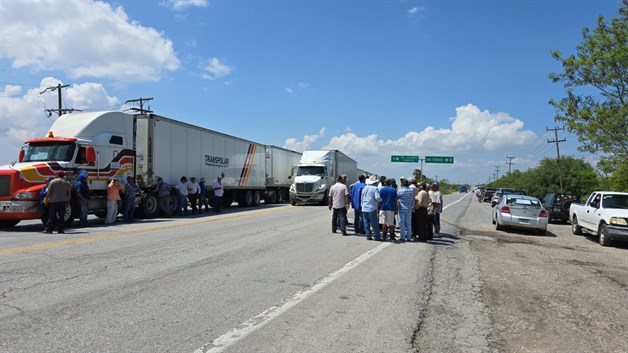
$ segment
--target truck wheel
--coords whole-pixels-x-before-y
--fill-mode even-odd
[[[151,192],[146,194],[142,195],[141,202],[141,213],[144,218],[156,218],[159,214],[159,204],[158,199],[156,194]]]
[[[278,191],[274,190],[270,190],[265,198],[265,203],[269,204],[273,204],[277,203],[278,195]]]
[[[575,235],[582,235],[582,226],[581,228],[578,224],[577,217],[574,215],[573,215],[571,223],[572,223],[572,233]]]
[[[326,190],[324,194],[324,196],[322,200],[320,201],[320,205],[327,205],[328,203],[328,191]]]
[[[0,228],[9,228],[13,227],[19,223],[21,221],[19,220],[0,220]]]
[[[251,207],[253,204],[253,193],[251,190],[247,190],[240,194],[240,199],[239,197],[238,203],[240,207]]]
[[[608,236],[607,224],[602,223],[599,227],[598,233],[600,246],[601,245],[603,246],[607,246],[611,245],[611,240]]]
[[[253,206],[258,206],[260,203],[261,199],[261,195],[260,191],[255,191],[253,195]]]
[[[80,206],[79,206],[77,201],[76,200],[72,200],[66,208],[64,216],[64,223],[66,227],[67,227],[71,226],[74,220],[80,216]]]

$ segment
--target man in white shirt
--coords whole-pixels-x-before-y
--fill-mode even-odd
[[[224,194],[224,191],[222,183],[222,176],[218,176],[212,187],[214,195],[214,199],[213,210],[214,213],[220,213],[222,198]]]
[[[178,208],[177,206],[179,216],[188,216],[187,203],[188,190],[187,185],[187,179],[184,175],[176,185],[176,188],[178,191],[177,195],[178,199]]]
[[[186,185],[188,190],[188,199],[191,205],[192,209],[192,214],[196,214],[198,213],[197,202],[198,204],[198,199],[200,192],[200,187],[194,176],[189,179]]]
[[[339,176],[336,183],[329,189],[328,203],[329,209],[333,210],[332,217],[332,233],[335,233],[339,227],[343,235],[347,235],[346,229],[347,211],[350,204],[348,187],[344,184],[345,180],[343,176]]]

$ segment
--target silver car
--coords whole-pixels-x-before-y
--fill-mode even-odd
[[[496,230],[501,230],[507,227],[536,230],[541,235],[545,235],[547,230],[548,220],[548,213],[539,199],[530,196],[506,194],[501,197],[494,207],[493,212],[492,223],[496,225]]]

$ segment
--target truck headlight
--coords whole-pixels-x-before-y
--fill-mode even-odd
[[[33,193],[31,192],[20,192],[14,197],[17,199],[32,199],[33,197]]]
[[[326,187],[326,185],[325,184],[321,184],[317,189],[317,192],[320,192],[325,191]]]
[[[291,184],[289,190],[289,192],[294,193],[296,192],[295,184]]]
[[[614,225],[627,226],[628,226],[628,223],[626,219],[618,217],[611,217],[610,220],[610,224]]]

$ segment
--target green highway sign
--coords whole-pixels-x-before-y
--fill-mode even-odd
[[[401,162],[414,163],[418,163],[419,161],[419,156],[414,156],[396,155],[392,155],[391,158],[391,162]]]
[[[425,162],[428,163],[440,163],[453,164],[454,162],[454,157],[452,156],[426,156],[425,158]]]

